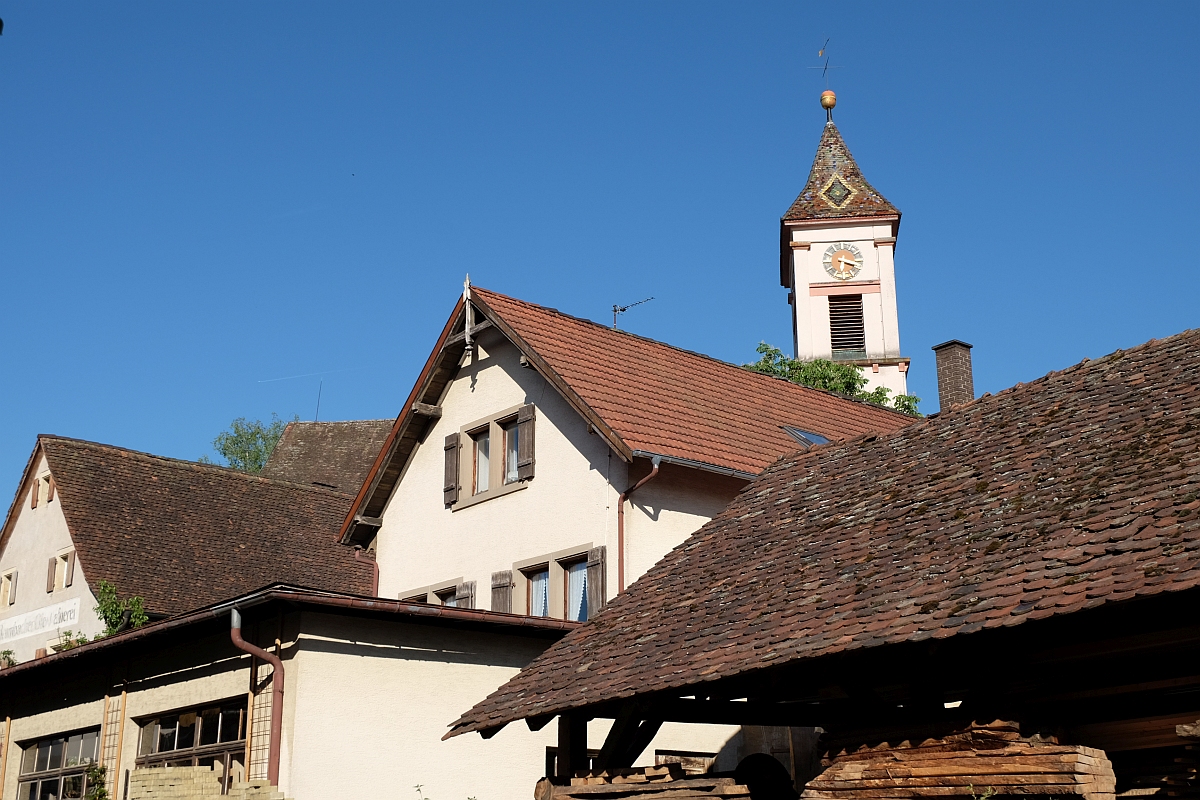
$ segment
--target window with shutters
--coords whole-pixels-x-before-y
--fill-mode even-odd
[[[830,321],[831,347],[834,359],[854,359],[866,357],[865,334],[862,295],[832,295],[828,297]]]
[[[400,593],[398,597],[403,602],[415,602],[461,608],[476,608],[475,593],[476,581],[464,581],[460,578],[455,580],[442,582]]]
[[[34,483],[30,492],[30,504],[31,508],[37,508],[50,502],[54,499],[56,492],[56,486],[53,478],[51,474],[47,472],[39,476]]]
[[[524,488],[534,476],[534,429],[536,414],[532,403],[507,409],[491,417],[475,421],[446,437],[444,501],[447,507],[457,510]]]
[[[581,621],[589,619],[604,607],[606,600],[606,560],[604,547],[593,548],[588,545],[515,563],[513,570],[493,574],[493,610],[512,611],[526,615]],[[518,578],[514,583],[510,576]]]
[[[6,572],[0,575],[0,613],[4,612],[8,606],[15,604],[16,600],[17,578],[17,570],[13,569]]]
[[[49,559],[47,577],[47,585],[46,589],[48,593],[70,587],[73,582],[73,575],[75,564],[75,550],[67,549]]]

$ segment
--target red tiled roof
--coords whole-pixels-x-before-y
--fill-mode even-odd
[[[85,576],[94,594],[101,579],[110,581],[122,596],[142,595],[149,613],[171,615],[194,609],[278,582],[348,593],[371,594],[371,566],[356,562],[351,549],[335,543],[333,537],[350,506],[351,497],[328,490],[270,480],[224,468],[164,458],[110,446],[42,434],[38,439],[55,479],[58,496]]]
[[[900,216],[900,211],[882,196],[863,176],[835,125],[831,121],[826,123],[807,183],[802,191],[783,217],[784,222],[819,219],[890,216]],[[829,190],[835,179],[848,191],[848,196],[838,202],[840,189]]]
[[[289,422],[261,472],[262,477],[307,485],[318,485],[348,494],[358,490],[392,427],[394,419],[320,422]]]
[[[893,411],[749,371],[724,362],[476,287],[471,290],[476,301],[500,317],[632,450],[690,460],[752,474],[760,472],[782,454],[798,449],[797,441],[782,429],[786,425],[817,433],[832,440],[892,431],[912,423],[913,419]]]
[[[661,690],[674,690],[816,656],[1021,624],[1139,597],[1200,588],[1200,331],[1191,331],[1088,362],[979,400],[886,436],[868,437],[785,457],[747,486],[730,507],[670,553],[594,619],[557,644],[455,723],[455,732],[485,729],[514,720]]]

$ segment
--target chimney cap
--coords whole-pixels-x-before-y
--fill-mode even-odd
[[[952,339],[932,347],[931,349],[935,351],[952,346],[956,345],[972,349],[973,345],[957,339]]]

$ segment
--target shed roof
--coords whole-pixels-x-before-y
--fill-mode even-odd
[[[371,566],[356,561],[350,549],[334,542],[333,536],[351,503],[351,496],[321,488],[271,480],[226,468],[160,457],[121,448],[57,436],[41,435],[38,439],[56,483],[58,497],[84,573],[94,594],[101,579],[111,582],[122,596],[141,595],[150,614],[174,615],[280,581],[324,590],[370,594]]]
[[[452,733],[493,728],[511,721],[664,690],[678,690],[820,656],[994,629],[1200,586],[1200,384],[1200,331],[1194,330],[1078,365],[976,401],[885,436],[869,436],[784,457],[744,489],[728,509],[667,555],[593,620],[569,635],[458,720]]]

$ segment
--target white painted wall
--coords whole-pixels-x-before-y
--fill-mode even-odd
[[[491,574],[551,553],[584,552],[590,547],[607,546],[609,597],[617,593],[616,500],[631,482],[628,465],[612,452],[603,438],[588,432],[588,424],[535,370],[519,366],[519,351],[493,330],[479,338],[482,353],[464,365],[442,398],[442,416],[413,455],[386,509],[376,542],[381,596],[396,598],[422,587],[458,580],[476,581],[476,608],[490,609]],[[527,402],[537,408],[535,477],[520,490],[466,507],[445,508],[443,500],[444,437],[472,422]],[[626,508],[627,584],[722,509],[740,488],[741,482],[666,464],[657,479],[644,487]]]
[[[39,451],[30,479],[19,487],[17,505],[10,532],[0,548],[0,575],[14,568],[18,571],[16,603],[0,607],[0,630],[6,620],[59,605],[78,601],[78,616],[76,621],[53,626],[11,641],[0,642],[0,651],[11,649],[18,663],[32,659],[36,651],[59,639],[61,633],[68,629],[91,637],[103,631],[104,626],[94,611],[96,601],[89,588],[85,576],[86,565],[77,557],[71,586],[51,592],[46,591],[48,560],[60,552],[74,547],[63,512],[61,496],[57,492],[53,501],[40,501],[37,508],[30,508],[29,498],[33,483],[48,471],[47,462]]]

